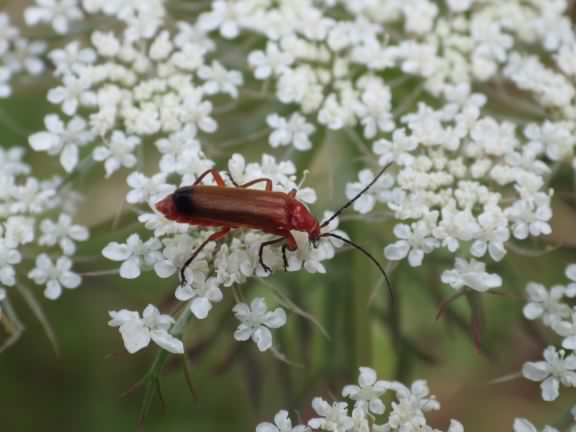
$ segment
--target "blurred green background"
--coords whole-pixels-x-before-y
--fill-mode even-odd
[[[387,294],[370,262],[349,250],[327,263],[328,274],[276,274],[264,281],[252,280],[241,289],[248,298],[257,292],[271,299],[271,284],[312,315],[328,331],[329,339],[310,321],[291,313],[288,326],[275,334],[281,351],[297,366],[286,365],[268,353],[260,354],[253,344],[238,344],[231,337],[236,324],[231,314],[231,293],[206,321],[192,320],[186,331],[186,345],[191,348],[188,364],[173,356],[162,378],[163,405],[158,399],[142,427],[150,431],[222,430],[247,432],[283,408],[291,408],[304,419],[310,417],[310,400],[316,395],[337,396],[343,385],[357,381],[357,366],[373,366],[384,380],[426,378],[442,405],[442,411],[431,414],[431,424],[445,429],[450,417],[461,419],[469,431],[510,431],[514,416],[527,416],[536,423],[563,421],[557,414],[574,401],[565,389],[561,400],[551,405],[540,401],[538,385],[519,379],[497,384],[489,381],[517,372],[524,361],[538,359],[549,335],[536,325],[521,320],[522,294],[526,281],[533,280],[551,284],[563,281],[564,264],[576,260],[570,248],[540,256],[510,258],[496,268],[504,277],[503,295],[474,296],[470,302],[483,305],[481,349],[476,348],[470,333],[470,309],[464,296],[451,305],[443,318],[436,320],[437,306],[451,295],[451,290],[438,282],[440,272],[451,263],[448,256],[427,257],[424,267],[413,269],[403,263],[392,273],[400,313],[391,317],[387,311]],[[66,292],[57,302],[42,302],[58,339],[59,351],[56,355],[41,326],[16,295],[14,304],[27,328],[21,340],[0,357],[0,423],[6,431],[62,430],[93,431],[136,430],[144,389],[133,387],[153,363],[154,347],[132,356],[125,353],[118,332],[107,326],[107,311],[122,308],[141,310],[149,303],[160,304],[166,312],[174,305],[171,296],[177,281],[160,280],[150,275],[132,282],[112,276],[86,277],[81,289]],[[122,207],[126,189],[122,173],[105,182],[100,165],[75,181],[87,196],[77,220],[92,227],[92,239],[80,246],[79,255],[87,258],[75,268],[84,272],[116,267],[99,255],[102,248],[111,240],[122,241],[132,232],[145,233]],[[362,161],[355,148],[328,136],[330,142],[301,162],[311,170],[307,183],[316,186],[321,200],[313,207],[317,215],[343,201],[344,183],[353,178]],[[41,128],[44,113],[49,109],[34,89],[0,104],[2,145],[25,145],[26,135]],[[383,246],[391,240],[391,224],[357,217],[350,211],[342,226],[355,239],[380,257]],[[575,244],[573,231],[574,209],[558,195],[553,243]],[[29,155],[38,176],[57,171],[56,161],[38,154]],[[256,155],[265,148],[263,143],[246,143],[231,150]],[[237,123],[224,133],[247,134]],[[568,187],[568,176],[560,176],[559,187]],[[32,265],[33,256],[28,256],[26,265]],[[391,324],[400,336],[389,330]]]
[[[148,370],[157,351],[152,346],[134,356],[125,353],[118,331],[107,326],[108,311],[124,308],[141,311],[149,302],[161,306],[165,313],[174,307],[172,296],[177,280],[160,280],[151,275],[130,282],[115,276],[86,277],[80,290],[66,292],[57,302],[42,301],[59,343],[56,354],[39,323],[18,295],[12,297],[26,329],[21,340],[0,356],[0,431],[131,431],[141,427],[147,431],[252,431],[259,421],[270,420],[279,409],[291,409],[304,420],[311,416],[310,403],[314,396],[337,397],[343,385],[356,382],[358,366],[373,366],[382,379],[427,379],[443,408],[429,416],[431,424],[444,430],[452,417],[462,421],[467,431],[510,431],[514,417],[525,416],[537,424],[561,424],[574,401],[574,393],[562,388],[562,398],[553,404],[541,402],[538,385],[519,378],[496,384],[495,380],[518,372],[525,361],[540,359],[543,346],[556,340],[538,325],[521,320],[525,282],[563,283],[565,264],[576,261],[576,233],[571,174],[561,172],[555,184],[559,189],[555,199],[554,235],[544,243],[526,245],[533,250],[542,250],[548,245],[563,245],[567,247],[541,256],[507,257],[505,263],[491,268],[505,278],[501,295],[462,297],[449,306],[443,318],[436,319],[437,307],[454,292],[439,283],[439,274],[453,262],[447,254],[426,258],[424,267],[413,269],[403,263],[392,273],[399,313],[390,315],[387,294],[374,267],[362,256],[347,250],[326,263],[327,274],[276,274],[264,281],[252,280],[241,288],[245,296],[264,295],[274,302],[271,285],[312,315],[328,333],[328,338],[310,321],[290,313],[289,325],[274,334],[280,349],[294,365],[279,361],[269,353],[260,354],[254,345],[234,342],[232,335],[236,322],[232,316],[233,296],[226,291],[226,298],[205,321],[192,320],[184,337],[190,350],[187,361],[172,356],[161,381],[163,403],[156,398],[149,416],[138,426],[144,389],[133,387]],[[344,134],[316,136],[315,150],[305,154],[270,149],[264,139],[241,141],[233,146],[223,145],[236,137],[249,136],[264,127],[264,115],[270,108],[252,100],[234,112],[218,116],[221,130],[205,149],[223,170],[230,153],[240,152],[249,160],[258,160],[262,151],[296,161],[298,168],[311,171],[305,183],[316,188],[320,199],[313,209],[317,216],[343,203],[345,186],[366,163],[369,147]],[[133,231],[147,235],[123,205],[127,188],[122,170],[106,181],[100,165],[74,180],[86,197],[76,221],[91,227],[92,239],[79,245],[79,255],[87,258],[75,267],[80,273],[117,267],[99,254],[109,241],[124,241]],[[0,146],[27,145],[27,135],[42,129],[44,115],[54,109],[43,100],[47,86],[21,82],[16,97],[0,101]],[[383,261],[382,248],[392,240],[392,222],[361,217],[349,211],[341,227]],[[57,161],[42,154],[28,155],[38,177],[60,172]],[[479,349],[475,346],[470,328],[471,304],[482,324]],[[154,157],[146,157],[145,172],[154,173]],[[35,256],[30,255],[23,268],[31,267]],[[7,336],[2,328],[0,342]]]

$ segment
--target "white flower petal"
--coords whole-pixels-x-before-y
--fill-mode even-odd
[[[140,266],[140,262],[137,257],[133,257],[123,262],[120,268],[120,277],[127,279],[133,279],[138,278],[141,274]]]
[[[450,422],[450,424],[447,432],[464,432],[464,428],[462,424],[458,421],[452,419]]]
[[[272,336],[271,331],[264,327],[260,327],[256,329],[252,335],[252,339],[256,344],[259,350],[263,352],[267,350],[272,347]]]
[[[78,274],[71,272],[66,272],[60,277],[60,281],[65,288],[72,289],[77,288],[81,283],[82,279],[81,278]]]
[[[381,399],[371,399],[369,403],[369,408],[371,412],[377,415],[382,415],[385,411],[385,406]]]
[[[157,275],[161,278],[167,278],[172,276],[177,270],[177,269],[173,263],[169,261],[165,260],[161,261],[158,261],[158,262],[154,264],[154,269]]]
[[[177,288],[175,292],[175,298],[179,300],[180,301],[187,301],[191,299],[196,295],[195,291],[191,288],[189,284],[185,286],[179,285]]]
[[[377,379],[377,375],[375,370],[371,368],[365,367],[360,367],[359,384],[362,387],[366,387],[371,386],[375,383]]]
[[[514,421],[513,427],[513,431],[516,432],[538,432],[538,431],[531,422],[524,418],[516,418]]]
[[[171,353],[176,354],[184,354],[184,346],[182,342],[178,339],[167,332],[168,331],[156,329],[151,331],[151,337],[154,342],[162,348]]]
[[[565,271],[566,277],[567,277],[571,280],[576,282],[576,264],[572,264],[568,265]]]
[[[548,401],[553,401],[557,399],[559,395],[559,382],[557,378],[553,377],[549,377],[541,383],[541,387],[543,400]]]
[[[410,250],[410,245],[405,241],[402,240],[385,247],[384,251],[385,257],[389,260],[397,261],[405,258]]]
[[[62,292],[62,287],[58,281],[55,280],[51,280],[47,282],[45,291],[44,292],[45,297],[51,300],[55,300],[57,299],[61,296]]]
[[[73,171],[77,164],[79,159],[78,147],[74,145],[66,145],[63,149],[62,153],[60,155],[60,161],[65,171],[69,173]]]
[[[120,332],[122,336],[125,347],[128,352],[132,354],[148,346],[150,342],[150,335],[149,331],[141,320],[131,321],[127,322],[120,327]]]
[[[537,303],[529,303],[524,306],[523,310],[523,314],[526,319],[532,320],[536,319],[540,317],[544,311],[541,305]]]
[[[234,339],[238,341],[247,341],[252,336],[253,330],[253,329],[245,324],[241,323],[235,331],[234,334]]]
[[[566,349],[572,350],[576,350],[576,335],[571,335],[573,336],[566,337],[562,342],[562,347],[564,347]]]
[[[60,144],[60,139],[57,135],[47,132],[40,132],[35,134],[34,134],[29,137],[29,143],[32,148],[37,151],[48,151],[52,149],[57,148]]]
[[[256,432],[280,432],[278,428],[277,427],[270,423],[260,423],[256,428]]]
[[[283,326],[286,324],[287,320],[285,311],[281,308],[277,308],[276,310],[267,314],[263,324],[271,328],[278,328]]]
[[[124,261],[129,257],[131,253],[127,246],[125,245],[114,242],[112,242],[105,247],[102,252],[103,256],[111,260],[116,261]]]
[[[205,319],[208,315],[211,309],[212,309],[212,305],[209,300],[204,297],[198,297],[191,301],[190,309],[197,319]]]
[[[526,378],[533,381],[540,381],[546,378],[550,374],[548,366],[546,362],[528,362],[523,365],[522,371],[522,375]]]

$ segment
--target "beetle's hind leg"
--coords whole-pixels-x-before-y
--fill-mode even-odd
[[[221,229],[221,230],[214,233],[207,238],[192,254],[186,261],[180,270],[180,278],[182,286],[186,285],[187,281],[185,275],[185,270],[191,263],[199,254],[208,243],[212,241],[216,241],[222,238],[228,234],[231,229],[230,227],[226,227]]]
[[[266,183],[265,190],[265,191],[270,192],[273,190],[273,184],[271,179],[267,178],[258,178],[242,184],[239,184],[233,177],[230,173],[227,173],[227,175],[230,180],[234,185],[235,187],[240,188],[247,188],[255,184],[262,183]]]
[[[273,188],[272,180],[268,178],[258,178],[240,185],[237,185],[237,187],[242,188],[247,188],[255,184],[262,183],[266,183],[265,190],[265,191],[270,192],[274,189]]]

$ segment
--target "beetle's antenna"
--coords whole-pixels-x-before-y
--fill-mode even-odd
[[[386,272],[378,261],[374,257],[374,256],[361,246],[342,236],[332,233],[324,233],[319,237],[327,237],[327,236],[335,238],[347,244],[352,246],[361,252],[366,256],[377,266],[384,277],[388,288],[391,304],[393,304],[393,292],[391,283],[389,278]]]
[[[334,213],[333,215],[323,222],[321,223],[320,227],[323,227],[327,225],[347,208],[351,205],[359,198],[377,182],[391,164],[390,162],[389,164],[385,165],[382,170],[378,173],[370,183],[366,186],[355,196]]]

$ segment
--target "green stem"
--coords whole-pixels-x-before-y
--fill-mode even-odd
[[[248,134],[244,136],[221,142],[218,145],[218,147],[223,148],[228,148],[236,146],[264,138],[271,130],[268,128],[262,128]]]
[[[170,352],[160,349],[153,362],[151,367],[145,375],[142,380],[146,385],[145,394],[140,413],[139,420],[140,424],[142,423],[150,410],[156,394],[161,398],[161,394],[159,392],[159,382],[162,371],[170,356]],[[192,315],[190,308],[186,307],[179,316],[171,331],[171,334],[176,337],[181,336],[188,321]]]
[[[62,183],[57,188],[61,190],[79,176],[85,175],[95,166],[96,162],[93,158],[91,154],[90,154],[80,161],[74,170],[66,175],[63,179]]]
[[[11,303],[8,297],[2,301],[2,309],[3,315],[0,315],[0,323],[2,323],[8,332],[9,336],[0,347],[0,353],[4,352],[18,341],[25,329],[25,327],[22,323],[11,304]]]
[[[59,346],[57,338],[48,318],[46,315],[42,306],[33,293],[32,290],[22,283],[18,283],[16,286],[18,292],[22,297],[32,312],[35,317],[40,323],[56,354],[59,355]]]

